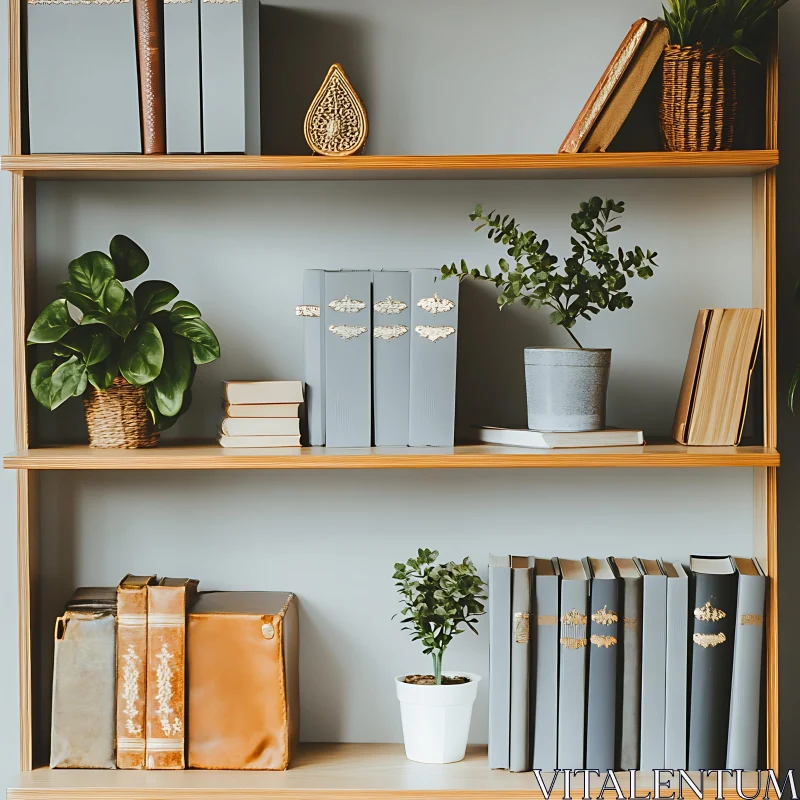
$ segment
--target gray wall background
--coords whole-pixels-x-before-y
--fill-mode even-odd
[[[303,739],[396,742],[401,732],[390,677],[427,664],[391,617],[397,608],[390,566],[420,546],[438,547],[445,559],[471,555],[483,571],[489,551],[572,556],[613,553],[680,558],[701,544],[707,551],[751,552],[752,477],[749,470],[569,471],[301,473],[177,473],[170,478],[148,473],[51,473],[43,479],[43,642],[48,644],[52,619],[76,584],[115,582],[126,570],[198,577],[205,589],[284,588],[298,592],[302,606]],[[219,420],[219,382],[225,378],[300,378],[302,322],[293,316],[305,267],[400,268],[434,266],[463,256],[481,265],[498,255],[472,231],[466,216],[476,201],[507,210],[548,236],[560,253],[568,241],[568,213],[593,192],[628,202],[621,242],[659,250],[661,267],[653,280],[634,285],[635,308],[599,319],[581,331],[587,344],[614,347],[610,423],[643,426],[650,435],[668,432],[696,309],[706,305],[750,305],[750,183],[745,180],[662,181],[183,184],[40,183],[38,236],[41,301],[49,300],[68,260],[87,249],[104,249],[115,232],[126,232],[146,247],[153,265],[149,277],[170,279],[202,310],[223,341],[224,359],[198,372],[196,408],[174,429],[173,437],[211,436]],[[331,61],[340,59],[370,110],[370,153],[554,152],[631,20],[658,12],[658,3],[629,0],[600,5],[582,0],[565,13],[558,3],[503,0],[489,14],[475,0],[393,3],[338,0],[335,15],[319,0],[266,9],[275,26],[265,69],[274,77],[264,100],[276,121],[264,143],[272,149],[299,152],[294,119],[307,107],[286,92],[310,98]],[[520,422],[524,407],[520,349],[528,343],[563,342],[541,317],[516,308],[499,315],[486,288],[464,284],[459,365],[459,428],[485,421]],[[792,235],[800,121],[791,101],[797,90],[800,9],[790,5],[783,13],[781,218],[781,382],[785,389],[795,356],[796,314],[789,304],[797,247]],[[0,596],[7,622],[0,662],[0,776],[8,784],[17,767],[15,476],[5,472],[0,479]],[[793,561],[793,478],[800,469],[797,422],[782,419],[781,559],[788,577]],[[0,443],[4,452],[13,448],[9,295],[7,291],[0,362]],[[783,635],[782,761],[792,767],[798,749],[792,714],[790,635]],[[79,403],[39,419],[44,439],[80,440],[84,435]],[[447,654],[449,665],[487,674],[486,629],[480,638],[464,635]],[[298,71],[279,69],[289,41],[302,30],[317,61]],[[782,630],[790,630],[799,599],[785,579],[782,588]],[[2,248],[9,250],[9,178],[2,175]],[[485,739],[486,686],[476,708],[472,739]],[[7,85],[0,81],[0,127],[6,125]],[[0,48],[6,53],[6,15],[0,15]]]

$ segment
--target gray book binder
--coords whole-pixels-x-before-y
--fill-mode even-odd
[[[558,750],[557,757],[559,769],[583,769],[586,714],[587,628],[589,577],[581,561],[558,559],[561,579],[560,638],[558,737]]]
[[[522,772],[531,770],[530,707],[530,695],[531,677],[530,666],[531,650],[530,646],[531,596],[532,580],[535,562],[534,557],[511,556],[512,571],[511,679],[509,762],[509,770],[515,772]]]
[[[454,440],[459,282],[452,279],[443,281],[438,270],[426,269],[412,271],[412,284],[409,429],[409,445],[414,446],[453,446]]]
[[[642,654],[640,769],[644,771],[664,768],[665,745],[666,647],[667,579],[656,560],[646,559],[635,559],[643,575]]]
[[[510,703],[511,653],[511,557],[490,555],[489,563],[489,616],[490,632],[489,655],[489,726],[488,749],[489,765],[491,769],[509,769]]]
[[[326,412],[325,431],[326,445],[332,447],[370,447],[372,440],[371,297],[371,272],[325,272],[324,318],[325,322],[325,402]]]
[[[687,715],[688,645],[688,576],[680,562],[660,562],[667,579],[667,618],[665,720],[665,748],[664,765],[671,769],[687,769]]]
[[[201,5],[201,37],[203,142],[205,153],[244,153],[257,156],[261,153],[260,126],[259,0],[199,0]]]
[[[532,768],[553,772],[557,766],[558,707],[559,635],[559,576],[557,560],[536,559],[534,580],[535,592],[531,624],[533,659],[535,659],[534,682],[535,692],[533,700],[532,724],[533,748]]]
[[[373,372],[374,434],[376,446],[407,446],[409,430],[409,402],[411,323],[411,277],[409,272],[382,271],[373,273]]]
[[[27,0],[27,73],[30,153],[142,153],[142,147],[133,0],[116,0],[110,3],[86,2],[79,0]]]
[[[618,699],[617,740],[617,768],[623,770],[638,769],[639,758],[641,708],[642,602],[642,576],[638,567],[632,559],[616,558],[614,562],[621,581],[622,618],[621,637],[622,650],[620,654],[622,662],[619,672],[617,693]]]
[[[620,611],[618,582],[614,569],[607,559],[584,558],[584,566],[591,574],[588,657],[589,661],[589,675],[587,709],[586,764],[587,769],[612,770],[615,764],[617,661],[619,649]]]
[[[766,579],[757,560],[735,558],[739,576],[734,644],[731,701],[728,735],[727,769],[755,770],[759,768],[758,745],[761,684],[762,680],[761,669],[762,664]]]
[[[303,293],[303,305],[298,308],[298,315],[303,317],[305,404],[306,417],[308,429],[308,444],[312,446],[325,446],[325,348],[326,338],[324,294],[325,290],[325,272],[321,270],[306,270],[304,274]]]
[[[200,36],[199,0],[164,0],[163,25],[164,51],[166,134],[167,150],[168,154],[197,154],[203,152],[201,129]]]

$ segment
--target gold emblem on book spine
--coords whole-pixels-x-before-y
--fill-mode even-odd
[[[542,615],[537,617],[537,626],[543,626],[554,625],[558,624],[558,617],[554,615]]]
[[[576,610],[573,609],[562,617],[562,623],[565,625],[585,625],[587,622],[587,617]]]
[[[415,330],[421,337],[429,340],[435,343],[441,339],[445,339],[455,333],[456,329],[450,326],[416,326]]]
[[[401,301],[395,300],[390,295],[385,299],[375,303],[373,307],[375,312],[379,314],[399,314],[403,311],[408,308],[407,304]]]
[[[516,643],[521,644],[528,644],[530,640],[530,625],[529,621],[530,615],[522,612],[516,612],[514,615],[514,638]]]
[[[296,307],[296,316],[307,317],[320,317],[321,313],[320,305],[301,305]]]
[[[587,642],[585,635],[585,628],[587,621],[587,616],[574,609],[573,609],[561,617],[562,626],[560,642],[566,649],[579,649],[586,646]]]
[[[595,635],[590,636],[591,643],[598,647],[608,648],[617,645],[617,641],[616,637],[605,635]]]
[[[562,637],[560,640],[561,645],[568,649],[572,649],[574,650],[582,648],[586,646],[587,642],[586,638],[572,637]]]
[[[340,325],[336,326],[332,325],[328,327],[332,333],[338,336],[342,339],[346,341],[356,338],[364,333],[366,333],[368,329],[363,326],[356,326]]]
[[[695,633],[693,636],[694,643],[704,648],[705,649],[710,647],[712,648],[718,646],[726,641],[726,637],[724,633],[704,634]]]
[[[759,626],[763,624],[763,616],[754,614],[745,614],[740,617],[740,624],[743,625]]]
[[[714,608],[709,601],[704,606],[694,609],[694,616],[698,621],[711,622],[717,622],[727,617],[726,613],[720,609]]]
[[[421,299],[417,304],[418,307],[429,313],[434,314],[446,313],[455,307],[455,303],[447,298],[440,298],[438,293],[434,293],[433,297]]]
[[[366,308],[366,303],[359,300],[350,298],[347,294],[345,297],[339,300],[334,300],[329,303],[330,308],[337,312],[351,314],[358,313]]]
[[[592,614],[591,618],[595,623],[606,626],[611,625],[618,622],[618,616],[616,612],[607,610],[607,605]]]

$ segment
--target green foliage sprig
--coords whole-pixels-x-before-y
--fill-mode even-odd
[[[454,637],[464,632],[466,626],[476,634],[476,617],[485,613],[483,601],[488,598],[483,593],[485,584],[478,574],[473,562],[467,557],[460,563],[450,562],[443,564],[435,564],[439,552],[419,548],[417,558],[411,558],[405,563],[395,563],[393,578],[397,581],[395,585],[402,598],[403,630],[413,630],[412,640],[422,642],[425,655],[432,655],[436,686],[441,684],[442,662],[443,654]]]
[[[88,252],[68,264],[69,279],[58,286],[60,297],[44,309],[34,323],[28,337],[28,344],[53,344],[53,358],[38,363],[32,371],[31,388],[36,400],[52,411],[71,397],[82,395],[89,383],[101,392],[107,390],[119,374],[132,385],[145,387],[147,405],[159,430],[167,429],[187,410],[191,402],[191,387],[197,366],[220,358],[219,342],[211,329],[201,318],[201,311],[189,301],[179,301],[168,307],[180,292],[172,283],[158,280],[143,281],[132,292],[122,285],[142,275],[149,268],[149,259],[142,249],[126,236],[116,235],[110,243],[110,256],[98,251]]]
[[[620,247],[615,257],[610,249],[608,235],[621,229],[619,220],[625,209],[624,202],[591,197],[571,218],[572,236],[572,256],[564,261],[563,269],[557,269],[558,257],[549,252],[549,242],[532,231],[522,231],[514,218],[502,217],[494,211],[485,215],[481,205],[477,206],[469,219],[480,222],[475,231],[488,227],[488,238],[507,247],[507,254],[513,261],[512,265],[504,258],[499,259],[499,272],[495,275],[488,264],[482,272],[476,268],[470,269],[464,260],[441,268],[443,277],[473,278],[491,282],[503,290],[497,301],[501,309],[519,299],[524,306],[536,309],[546,306],[552,309],[551,322],[564,328],[579,347],[583,347],[571,330],[580,318],[589,320],[603,308],[612,311],[631,308],[634,299],[625,291],[628,278],[639,277],[645,280],[653,275],[657,253],[637,247],[625,253]],[[597,267],[594,273],[588,269],[590,263]]]

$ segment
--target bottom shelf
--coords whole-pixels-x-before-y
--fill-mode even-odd
[[[396,800],[418,800],[424,797],[451,798],[459,800],[492,800],[499,797],[520,800],[540,800],[544,797],[533,774],[488,770],[485,746],[471,746],[464,761],[455,764],[429,765],[411,762],[406,759],[402,745],[392,744],[303,744],[289,771],[283,772],[202,771],[49,770],[39,769],[21,774],[15,787],[8,790],[7,800],[164,800],[171,798],[211,800],[290,798],[294,800],[376,800],[381,797]],[[642,797],[653,788],[653,773],[638,773],[636,791]],[[572,777],[572,798],[583,798],[583,775]],[[629,773],[617,773],[622,793],[632,796]],[[707,799],[716,797],[716,777],[707,778],[703,794]],[[550,796],[554,800],[564,797],[563,776],[559,776]],[[598,797],[604,777],[591,779],[591,797]],[[734,784],[727,778],[724,798],[731,800],[737,796]],[[744,784],[755,788],[756,777],[747,775]],[[603,796],[615,799],[616,794],[609,784]],[[549,789],[553,774],[543,774],[542,778]],[[683,798],[696,797],[684,784]],[[690,773],[699,786],[699,774]],[[678,786],[676,778],[671,780],[673,790]]]

